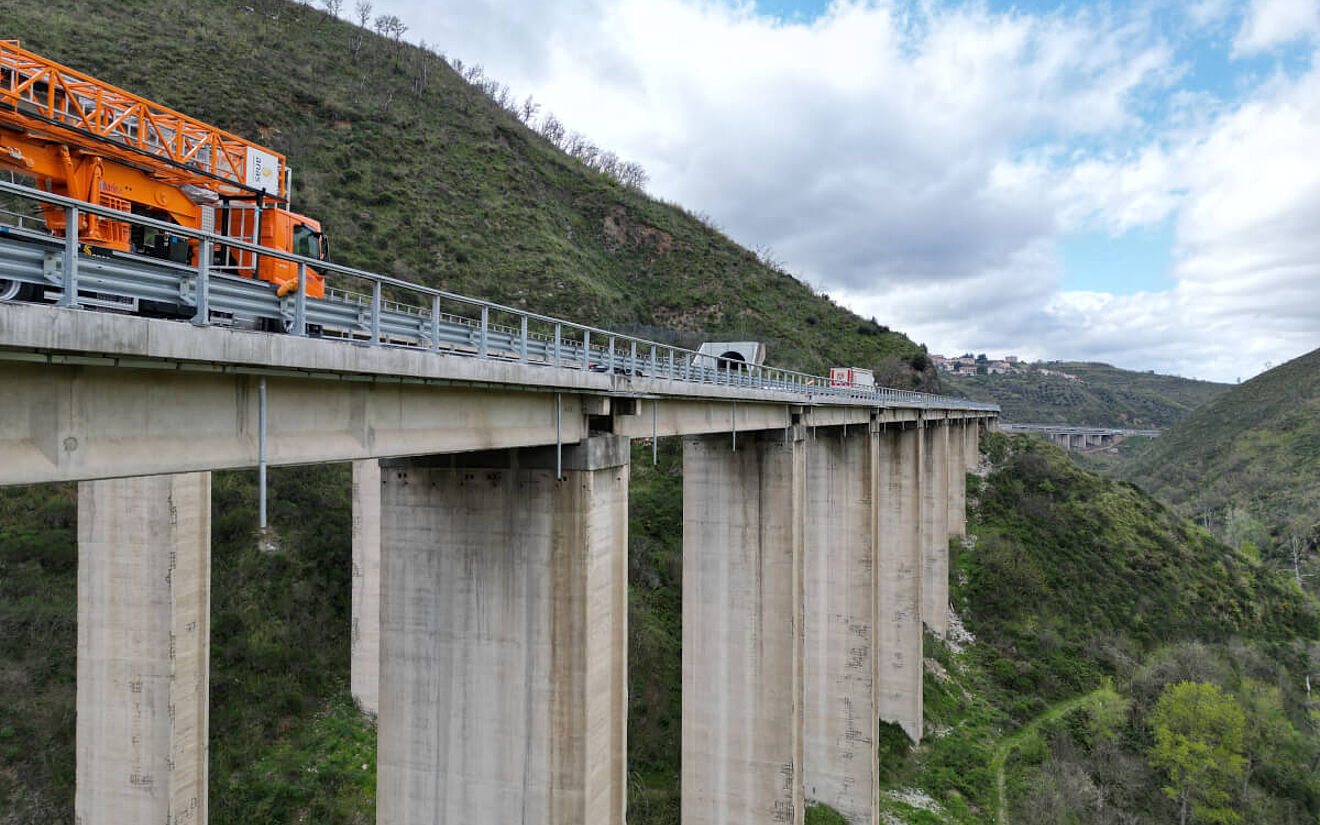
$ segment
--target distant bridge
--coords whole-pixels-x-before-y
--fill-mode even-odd
[[[1160,437],[1161,430],[1070,426],[1066,425],[1002,423],[998,426],[1002,432],[1044,435],[1059,447],[1075,452],[1113,445],[1124,438],[1137,436],[1152,438]]]

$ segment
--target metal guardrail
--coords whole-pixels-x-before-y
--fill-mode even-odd
[[[829,378],[775,367],[728,361],[709,366],[710,358],[698,352],[509,307],[346,266],[274,250],[237,239],[90,204],[0,180],[0,192],[62,209],[72,233],[63,239],[17,226],[0,225],[0,279],[37,285],[61,307],[135,308],[149,301],[199,325],[263,318],[300,337],[318,330],[321,336],[377,346],[397,346],[465,356],[644,377],[674,382],[676,394],[684,383],[796,394],[811,402],[824,401],[904,407],[998,411],[998,405],[907,390],[832,385]],[[150,228],[199,243],[196,266],[122,253],[90,253],[80,249],[76,229],[84,213]],[[298,290],[281,298],[269,282],[211,270],[212,252],[216,246],[294,262],[298,273]],[[308,297],[305,288],[309,267],[326,277],[325,298]],[[418,303],[385,297],[385,290],[417,297]],[[343,281],[365,285],[365,292],[344,288]]]

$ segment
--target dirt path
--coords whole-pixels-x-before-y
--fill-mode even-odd
[[[1002,742],[993,755],[991,765],[995,772],[997,793],[997,825],[1009,825],[1007,810],[1005,786],[1005,767],[1008,754],[1030,735],[1034,733],[1042,723],[1055,719],[1076,708],[1094,701],[1104,688],[1057,703],[1033,719]]]

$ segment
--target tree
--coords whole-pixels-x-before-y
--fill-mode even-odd
[[[1189,821],[1201,823],[1237,823],[1242,817],[1231,807],[1236,788],[1244,773],[1244,714],[1236,700],[1213,683],[1184,681],[1166,686],[1149,720],[1156,742],[1149,752],[1150,764],[1167,772],[1169,783],[1162,790],[1178,804],[1180,825]]]
[[[323,7],[328,15],[337,19],[342,11],[343,0],[321,0]]]
[[[549,141],[556,146],[562,146],[566,131],[562,122],[552,113],[547,113],[541,122],[540,129],[541,134]]]
[[[530,124],[540,109],[540,104],[536,103],[530,94],[523,103],[519,110],[518,115],[521,121],[526,124]]]
[[[356,0],[355,11],[357,23],[350,46],[351,56],[355,63],[364,44],[364,34],[372,13],[372,4],[366,0]]]

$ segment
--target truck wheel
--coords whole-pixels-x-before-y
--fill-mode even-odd
[[[32,285],[18,280],[1,279],[0,284],[0,302],[26,301],[31,299],[34,293]]]
[[[258,327],[261,331],[285,334],[293,334],[293,320],[281,317],[280,319],[263,318],[259,319]],[[308,323],[306,329],[307,337],[322,337],[322,325]]]

